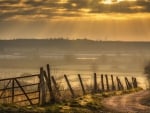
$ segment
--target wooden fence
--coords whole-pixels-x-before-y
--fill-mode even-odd
[[[56,79],[54,75],[52,77],[49,64],[48,63],[45,71],[44,68],[40,68],[40,74],[24,76],[20,77],[10,78],[4,79],[0,79],[0,103],[13,103],[24,106],[31,105],[43,105],[47,103],[55,103],[56,101],[60,101],[60,100],[69,98],[68,94],[72,98],[74,98],[78,96],[83,95],[90,93],[99,93],[111,91],[123,90],[127,90],[138,87],[137,79],[134,77],[128,77],[124,76],[121,80],[119,76],[99,74],[95,73],[90,76],[93,78],[89,78],[85,79],[85,75],[77,74],[76,77],[77,79],[73,80],[77,83],[78,83],[79,87],[74,87],[73,81],[69,80],[72,76],[64,75],[65,76],[60,79],[65,81],[64,82],[63,86],[60,82],[60,80]],[[89,80],[93,81],[91,83],[93,84],[85,83]],[[81,91],[76,91],[77,89]],[[63,97],[66,96],[66,98]],[[26,81],[24,80],[27,79]],[[78,94],[81,93],[80,95]]]

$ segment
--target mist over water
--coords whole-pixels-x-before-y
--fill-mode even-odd
[[[83,76],[90,76],[89,80],[92,80],[93,73],[97,73],[98,75],[103,74],[113,75],[121,77],[127,76],[131,77],[133,76],[137,77],[139,83],[142,88],[147,88],[147,84],[146,77],[143,73],[144,73],[144,67],[150,60],[150,53],[149,51],[150,47],[150,43],[140,42],[101,42],[97,42],[85,40],[72,41],[66,40],[13,40],[9,41],[0,41],[1,52],[0,53],[0,78],[4,78],[20,76],[32,74],[36,74],[40,72],[40,67],[46,67],[46,64],[50,64],[51,68],[51,74],[58,78],[65,74],[72,78],[73,76],[77,76],[77,74],[81,74]]]

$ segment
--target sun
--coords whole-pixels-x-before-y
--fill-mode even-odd
[[[125,0],[117,0],[117,2],[120,2]]]
[[[112,0],[104,0],[103,3],[106,4],[112,4]]]
[[[118,3],[122,1],[126,1],[124,0],[103,0],[102,3],[107,4],[111,4]],[[137,1],[135,0],[126,0],[129,1]]]

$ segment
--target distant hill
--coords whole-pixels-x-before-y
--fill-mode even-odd
[[[111,41],[95,41],[83,39],[72,40],[62,39],[17,39],[15,40],[0,40],[0,49],[3,50],[4,48],[8,48],[12,49],[16,48],[21,49],[25,48],[27,49],[31,48],[30,49],[34,48],[39,49],[44,49],[55,50],[72,51],[149,51],[150,49],[150,42],[129,42]]]

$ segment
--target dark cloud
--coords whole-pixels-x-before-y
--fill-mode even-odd
[[[44,15],[49,19],[55,17],[61,16],[68,17],[80,16],[84,15],[85,12],[82,12],[81,9],[89,9],[90,11],[85,13],[91,14],[92,13],[139,13],[137,12],[146,13],[144,12],[149,13],[150,11],[150,0],[139,0],[132,2],[127,1],[123,1],[118,3],[116,3],[116,0],[113,1],[113,4],[110,5],[102,3],[103,0],[67,0],[67,2],[62,3],[62,0],[44,0],[46,1],[40,0],[0,0],[0,21],[8,20],[15,16],[25,16]]]
[[[144,1],[138,0],[140,1],[131,2],[127,1],[123,1],[119,3],[112,4],[111,6],[106,4],[101,4],[95,7],[93,7],[91,13],[104,13],[102,12],[107,13],[131,13],[146,12],[150,12],[150,2],[148,1],[146,1],[142,0]]]
[[[9,4],[14,4],[19,3],[20,0],[0,0],[0,4],[2,5]]]

